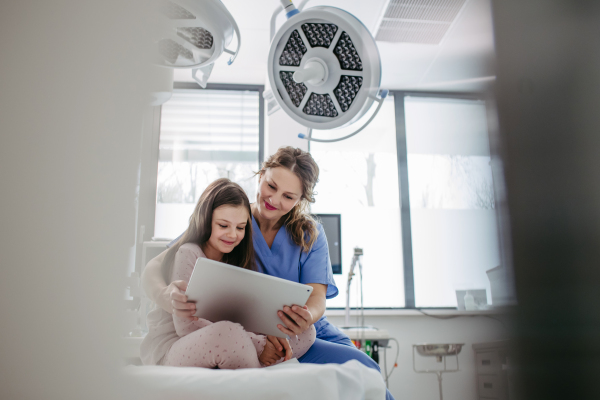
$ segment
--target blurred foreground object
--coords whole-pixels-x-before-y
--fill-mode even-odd
[[[597,383],[600,372],[600,177],[600,21],[600,3],[592,1],[552,0],[503,0],[493,2],[497,59],[497,99],[501,152],[504,161],[510,219],[517,296],[515,364],[517,373],[518,399],[600,399],[600,387]]]
[[[23,0],[0,2],[0,179],[2,185],[0,307],[0,399],[92,400],[120,399],[123,392],[118,382],[121,343],[124,279],[135,243],[136,212],[143,119],[151,93],[148,74],[151,55],[147,47],[149,30],[148,2],[111,0],[95,1],[67,0],[56,2]]]

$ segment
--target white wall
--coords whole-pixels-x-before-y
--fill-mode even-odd
[[[280,147],[287,146],[291,146],[300,148],[304,150],[308,150],[308,141],[297,137],[299,133],[307,133],[307,129],[295,121],[282,110],[280,109],[271,115],[266,117],[265,138],[265,159],[276,152]]]
[[[413,371],[412,360],[412,345],[426,343],[466,343],[459,356],[460,372],[443,374],[443,391],[445,400],[477,400],[477,386],[475,366],[475,354],[471,346],[475,343],[487,342],[507,339],[508,335],[507,328],[499,321],[482,316],[467,316],[449,319],[440,319],[424,316],[370,316],[365,318],[365,325],[371,325],[381,329],[388,330],[390,336],[396,338],[400,344],[398,366],[391,376],[389,382],[390,393],[398,400],[434,400],[439,398],[437,378],[435,374],[418,374]],[[388,374],[391,369],[396,350],[395,343],[391,343],[392,348],[387,350]],[[337,326],[344,326],[344,317],[336,316],[328,316],[329,320]],[[433,360],[426,360],[422,358],[416,360],[419,366],[429,365],[433,369]],[[351,325],[356,325],[356,318],[351,317]],[[383,371],[383,361],[380,355],[380,365]],[[454,366],[448,358],[448,367]],[[500,317],[503,321],[507,317]]]

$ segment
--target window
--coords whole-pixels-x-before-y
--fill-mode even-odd
[[[158,238],[175,238],[188,228],[189,219],[200,196],[208,184],[218,178],[226,177],[242,186],[251,200],[256,197],[256,181],[253,174],[259,169],[259,150],[262,146],[261,119],[261,95],[262,87],[257,87],[253,90],[221,90],[175,89],[172,98],[162,106],[161,116],[155,223],[154,236]]]
[[[342,274],[333,275],[341,294],[326,303],[329,308],[345,307],[347,278],[355,247],[362,248],[364,306],[368,308],[437,307],[457,307],[456,290],[486,289],[489,305],[491,298],[490,286],[486,271],[501,265],[485,105],[483,101],[446,96],[395,92],[385,100],[379,115],[365,130],[350,139],[333,143],[310,142],[310,152],[320,167],[320,180],[316,187],[316,203],[310,208],[313,214],[341,214]],[[158,238],[175,238],[187,228],[189,218],[200,195],[208,184],[219,177],[228,177],[242,186],[252,200],[256,194],[256,172],[262,159],[262,111],[261,86],[249,91],[229,87],[225,90],[176,89],[171,100],[162,106],[160,128],[159,153],[154,236]],[[356,130],[369,118],[370,113],[353,126],[330,131],[313,132],[315,138],[341,137]],[[360,305],[357,269],[350,293],[352,308]]]
[[[310,152],[320,167],[320,180],[316,187],[316,201],[311,208],[311,212],[323,214],[332,213],[341,214],[342,237],[342,275],[333,275],[341,294],[327,302],[327,307],[345,307],[347,278],[355,246],[362,247],[364,307],[404,307],[404,293],[401,238],[395,119],[393,98],[389,95],[375,120],[361,133],[344,141],[332,143],[310,142]],[[340,137],[359,128],[371,114],[352,126],[332,131],[315,132],[314,136],[319,138]],[[352,308],[360,305],[360,294],[356,291],[359,279],[357,267],[350,294]]]
[[[380,114],[368,128],[350,139],[334,143],[311,142],[310,149],[321,170],[317,201],[312,208],[313,213],[340,213],[342,217],[342,275],[334,276],[341,295],[328,301],[328,307],[345,307],[347,275],[355,246],[363,248],[364,304],[368,308],[431,307],[457,307],[456,290],[486,289],[489,303],[491,299],[490,286],[486,271],[501,264],[485,106],[483,101],[462,99],[449,96],[440,97],[397,92],[386,100]],[[340,137],[358,128],[359,124],[330,132],[317,132],[314,137]],[[360,300],[355,277],[350,294],[352,307],[358,307]]]
[[[457,307],[456,290],[486,289],[489,305],[491,302],[490,286],[486,271],[500,265],[499,244],[489,147],[485,103],[481,101],[447,98],[405,96],[404,102],[409,193],[415,302],[416,307]]]

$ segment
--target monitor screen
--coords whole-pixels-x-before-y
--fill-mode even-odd
[[[321,223],[323,227],[327,238],[332,269],[334,274],[342,274],[341,247],[341,214],[315,214],[315,216]]]

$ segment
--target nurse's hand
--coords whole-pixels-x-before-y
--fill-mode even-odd
[[[277,312],[284,325],[278,324],[279,330],[289,336],[296,336],[307,330],[312,325],[313,317],[311,313],[306,305],[302,307],[294,305],[292,307],[284,306],[282,311]]]
[[[185,294],[185,290],[187,289],[187,282],[181,280],[170,282],[170,284],[166,287],[166,294],[168,295],[172,309],[171,312],[175,316],[192,321],[198,321],[197,317],[193,316],[196,311],[196,305],[192,302],[188,302],[188,298]]]

